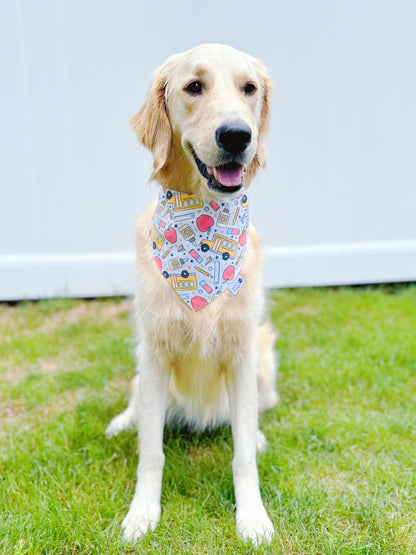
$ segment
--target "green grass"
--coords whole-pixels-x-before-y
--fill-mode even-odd
[[[253,548],[237,539],[234,523],[234,498],[231,468],[232,438],[228,427],[206,435],[165,433],[165,467],[162,497],[162,519],[157,529],[135,546],[123,542],[119,527],[133,495],[138,454],[135,432],[128,432],[107,442],[103,433],[108,422],[125,407],[134,366],[131,324],[126,300],[57,300],[0,307],[0,554],[95,554],[172,553],[177,554],[254,553]],[[262,416],[260,424],[269,441],[269,451],[258,456],[262,495],[276,528],[276,538],[271,547],[258,549],[260,553],[310,554],[416,554],[416,286],[395,287],[281,290],[272,294],[269,309],[280,334],[277,345],[282,363],[277,384],[282,399],[277,407]]]

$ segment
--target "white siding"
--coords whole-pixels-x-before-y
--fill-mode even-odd
[[[251,213],[266,246],[265,285],[277,286],[357,283],[416,279],[416,69],[416,2],[412,0],[363,0],[267,1],[155,2],[103,0],[2,0],[0,23],[0,158],[0,299],[32,298],[65,295],[89,296],[130,293],[134,285],[134,219],[156,192],[146,184],[151,168],[151,159],[129,129],[128,120],[143,101],[153,70],[169,55],[204,42],[225,42],[265,60],[278,90],[274,95],[267,170],[256,179],[251,191]]]

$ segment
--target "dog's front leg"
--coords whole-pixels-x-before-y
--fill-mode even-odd
[[[169,376],[168,369],[163,367],[162,362],[155,359],[147,348],[143,348],[141,353],[142,359],[140,363],[140,381],[138,423],[140,452],[137,473],[137,483],[133,499],[128,512],[122,524],[125,540],[137,540],[149,530],[154,530],[160,518],[160,501],[164,461],[163,444],[163,434]]]
[[[238,533],[245,540],[251,540],[256,547],[261,541],[270,542],[274,534],[273,525],[267,514],[261,499],[256,458],[256,451],[258,424],[257,391],[257,383],[254,350],[235,361],[234,367],[227,374],[227,385],[230,403],[232,429],[234,445],[233,473],[236,502],[236,520]]]

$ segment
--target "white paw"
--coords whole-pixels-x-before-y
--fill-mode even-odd
[[[124,412],[115,417],[110,423],[107,427],[105,433],[106,437],[109,439],[117,435],[122,431],[132,427],[133,425],[131,416],[126,410]]]
[[[262,453],[266,451],[267,447],[267,441],[265,436],[261,430],[259,429],[258,428],[257,435],[257,452],[258,452]]]
[[[272,523],[263,506],[262,506],[256,511],[251,510],[247,511],[238,511],[236,518],[238,535],[245,541],[251,541],[256,548],[263,542],[267,544],[271,542],[274,536],[274,529]]]
[[[154,531],[160,519],[160,506],[156,507],[140,506],[141,505],[134,506],[133,503],[123,521],[121,526],[123,530],[123,538],[127,541],[136,541],[149,531]]]

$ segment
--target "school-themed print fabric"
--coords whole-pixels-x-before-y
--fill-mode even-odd
[[[196,311],[202,308],[212,301],[227,288],[236,295],[244,280],[239,275],[240,268],[246,254],[248,245],[248,200],[245,193],[229,202],[207,202],[195,196],[166,189],[162,189],[160,193],[158,203],[152,219],[149,236],[153,257],[161,273],[184,302],[192,309]]]

